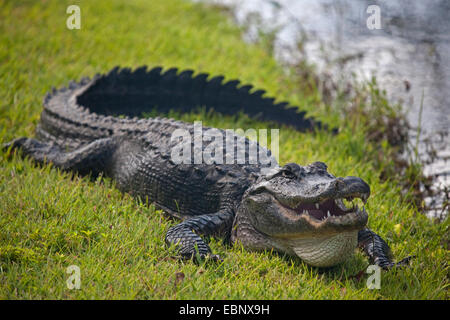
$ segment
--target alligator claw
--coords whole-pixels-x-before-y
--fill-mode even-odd
[[[7,151],[10,147],[12,142],[8,142],[10,143],[6,143],[2,144],[1,150],[2,149],[3,151]]]
[[[388,270],[394,267],[402,267],[409,266],[409,262],[412,261],[410,260],[416,257],[415,255],[411,255],[397,262],[393,262],[388,265],[383,267],[383,269]]]
[[[213,260],[215,262],[222,262],[224,261],[222,257],[221,259],[221,256],[217,255],[210,255],[209,258]]]
[[[410,255],[412,256],[409,256],[405,258],[400,261],[395,263],[396,266],[408,266],[410,261],[417,256],[413,255]]]
[[[14,140],[7,143],[2,144],[2,150],[6,152],[7,151],[13,146],[14,146],[15,142],[17,139]]]
[[[222,257],[219,255],[208,253],[206,254],[202,253],[200,254],[196,254],[184,255],[173,257],[183,260],[191,260],[196,263],[199,264],[203,262],[206,262],[211,261],[215,263],[220,263],[224,261]]]
[[[207,262],[208,261],[212,261],[216,263],[218,262],[219,263],[223,262],[223,260],[219,255],[213,254],[208,253],[208,254],[205,255],[205,254],[196,255],[194,259],[198,263],[203,261]]]
[[[17,138],[7,143],[2,144],[1,149],[6,152],[6,151],[15,149],[21,146],[28,138],[24,137],[20,137],[22,138]]]

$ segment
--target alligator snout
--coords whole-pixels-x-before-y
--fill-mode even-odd
[[[336,178],[337,197],[341,198],[345,198],[350,200],[354,198],[361,198],[365,203],[370,195],[370,187],[365,181],[358,177],[350,176],[343,178]]]

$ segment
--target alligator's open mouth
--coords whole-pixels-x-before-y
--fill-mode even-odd
[[[322,201],[308,203],[302,202],[298,203],[296,206],[292,207],[284,205],[282,206],[300,215],[308,215],[313,218],[317,220],[322,221],[326,220],[330,217],[338,217],[346,215],[352,213],[362,213],[366,214],[364,205],[366,202],[368,196],[363,195],[361,197],[363,204],[361,209],[356,202],[354,197],[349,197],[344,200],[343,198],[331,199],[322,200]]]
[[[292,218],[292,215],[298,216],[293,220],[307,222],[314,230],[314,231],[285,234],[277,237],[282,246],[291,250],[304,261],[312,266],[323,267],[327,267],[335,265],[345,260],[348,256],[352,254],[357,245],[358,230],[362,228],[367,222],[368,217],[364,206],[368,197],[368,193],[356,197],[361,199],[363,203],[361,207],[357,204],[357,200],[352,196],[345,199],[341,198],[331,198],[315,202],[301,202],[292,207],[290,206],[282,205],[284,209],[289,211],[288,216]]]

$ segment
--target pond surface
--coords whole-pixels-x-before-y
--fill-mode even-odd
[[[420,131],[418,148],[420,160],[424,165],[424,174],[435,177],[433,188],[438,196],[426,199],[427,205],[435,209],[429,211],[430,216],[442,215],[442,200],[445,196],[445,187],[450,188],[450,39],[450,1],[444,0],[413,1],[319,0],[215,0],[208,1],[232,6],[238,23],[249,25],[249,31],[247,36],[251,38],[258,27],[269,30],[277,28],[274,52],[278,58],[289,60],[301,33],[303,36],[304,50],[308,61],[317,65],[319,72],[331,73],[337,80],[352,76],[359,80],[370,80],[374,75],[380,87],[386,90],[389,100],[394,103],[401,102],[412,127],[410,134],[412,146],[416,146],[417,133]],[[376,24],[376,12],[368,9],[372,5],[378,5],[380,25]]]

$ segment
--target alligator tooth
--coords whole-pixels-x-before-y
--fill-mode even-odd
[[[331,215],[329,210],[327,210],[327,216],[330,217]]]
[[[348,209],[344,203],[343,202],[341,198],[337,198],[339,199],[335,199],[335,201],[336,205],[342,210],[345,211],[349,210]]]
[[[310,215],[309,214],[309,211],[307,210],[306,209],[306,214]]]
[[[316,209],[320,210],[319,209],[319,204],[317,202],[315,205]]]
[[[367,193],[365,193],[361,195],[361,198],[364,204],[366,203],[369,197],[369,194]]]
[[[303,210],[303,214],[307,214],[307,211],[305,210]]]

